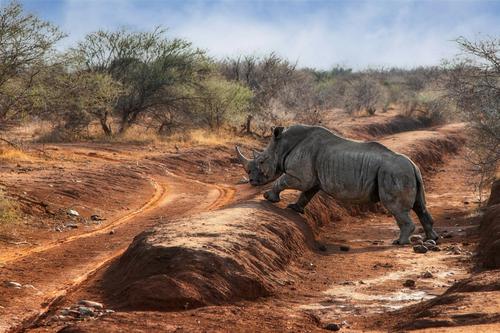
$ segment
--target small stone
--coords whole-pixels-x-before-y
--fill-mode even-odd
[[[324,329],[332,331],[339,331],[341,327],[339,327],[341,326],[335,323],[330,323],[326,325],[325,324]]]
[[[327,247],[324,245],[320,245],[318,248],[319,250],[323,252],[327,251]]]
[[[427,239],[424,243],[424,245],[429,246],[427,245],[431,245],[435,246],[436,244],[436,242],[434,240],[430,239],[428,241]]]
[[[109,235],[111,235],[115,234],[115,230],[113,229],[109,231]]]
[[[78,228],[78,225],[75,223],[68,223],[64,225],[67,229],[68,228],[74,229]]]
[[[94,221],[101,221],[105,220],[104,218],[99,215],[95,214],[93,215],[91,215],[91,220]]]
[[[428,250],[428,248],[426,246],[422,245],[415,245],[413,248],[414,252],[418,253],[422,253],[422,254],[427,252]]]
[[[110,309],[106,309],[105,312],[106,313],[110,314],[116,312],[114,310]]]
[[[101,303],[89,300],[81,300],[77,303],[80,305],[86,306],[86,307],[102,309],[103,307],[103,305]]]
[[[421,276],[423,278],[433,278],[433,274],[429,271],[426,271],[422,273]]]
[[[241,178],[241,179],[237,181],[237,184],[245,184],[249,182],[248,178],[244,177]]]
[[[464,201],[463,203],[466,205],[470,204],[469,203],[469,201]]]
[[[451,233],[444,233],[446,234],[442,235],[443,238],[447,238],[448,239],[453,237],[453,234]]]
[[[11,281],[9,281],[5,283],[7,287],[11,287],[16,289],[20,289],[22,286],[23,285],[17,282]]]
[[[346,252],[350,250],[350,246],[346,245],[342,245],[339,247],[341,251],[345,251]]]
[[[91,308],[83,306],[79,306],[81,307],[78,307],[78,311],[81,316],[91,316],[91,317],[95,316],[95,313]]]
[[[442,250],[441,249],[441,248],[437,246],[430,246],[427,248],[431,251],[437,252]]]
[[[416,284],[414,280],[410,279],[407,279],[403,284],[404,287],[411,288],[415,288]]]
[[[70,216],[76,217],[81,215],[75,210],[71,209],[70,209],[67,212],[67,214]]]
[[[411,235],[409,239],[411,243],[411,244],[415,245],[421,243],[419,242],[423,242],[423,240],[422,236],[421,236],[417,234],[413,235]]]

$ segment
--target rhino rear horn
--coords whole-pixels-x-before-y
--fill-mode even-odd
[[[243,167],[248,173],[249,169],[250,160],[245,157],[241,152],[238,146],[236,146],[236,152],[239,160],[243,166]]]

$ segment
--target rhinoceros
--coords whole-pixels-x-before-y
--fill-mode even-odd
[[[408,244],[410,235],[414,232],[415,226],[409,215],[411,209],[415,210],[426,234],[426,238],[435,240],[439,237],[433,229],[434,222],[426,207],[423,179],[419,169],[407,156],[393,152],[382,144],[375,142],[359,142],[342,137],[323,127],[302,125],[295,125],[288,128],[276,127],[272,129],[272,138],[263,152],[254,152],[254,159],[247,159],[236,145],[236,154],[249,176],[250,185],[259,186],[276,180],[270,190],[264,193],[264,197],[271,202],[280,202],[280,192],[286,189],[293,189],[302,191],[297,201],[287,207],[304,214],[304,208],[320,189],[337,200],[349,203],[375,203],[380,201],[395,218],[400,230],[399,238],[393,244]]]

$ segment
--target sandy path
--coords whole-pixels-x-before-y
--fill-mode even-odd
[[[327,226],[321,230],[320,243],[324,244],[326,251],[307,253],[288,269],[295,277],[291,283],[283,286],[274,297],[235,305],[204,308],[181,312],[118,312],[95,322],[80,323],[84,331],[103,332],[103,323],[109,332],[154,330],[195,332],[202,331],[320,331],[325,323],[347,320],[350,327],[347,332],[374,328],[365,321],[366,316],[402,307],[439,294],[456,279],[467,275],[469,254],[451,256],[443,251],[423,256],[415,254],[409,247],[396,247],[389,245],[397,232],[397,228],[392,218],[377,213],[363,216],[345,218],[338,223]],[[161,173],[156,166],[151,166],[152,176],[156,189],[152,198],[139,209],[115,220],[113,226],[107,226],[88,235],[80,235],[29,253],[26,257],[9,262],[0,272],[0,280],[13,280],[32,285],[36,288],[0,289],[0,330],[20,330],[52,305],[67,304],[88,295],[88,291],[79,289],[81,284],[123,251],[135,235],[159,222],[219,208],[240,198],[233,188],[188,180],[167,171]],[[464,172],[461,157],[453,157],[426,183],[430,208],[436,219],[438,231],[451,230],[456,236],[451,240],[445,240],[446,245],[467,240],[470,249],[474,245],[467,232],[475,222],[469,217],[470,209],[463,201],[472,202],[473,196],[465,182],[468,175]],[[433,131],[418,131],[384,139],[386,144],[399,150],[418,138],[435,136]],[[417,289],[402,288],[402,281],[409,278],[417,280]],[[419,281],[419,274],[429,269],[435,277],[429,281]],[[348,243],[351,249],[348,253],[340,251],[338,245]],[[112,228],[115,234],[108,234]]]
[[[149,180],[154,189],[153,196],[139,208],[129,212],[105,224],[100,228],[22,251],[16,250],[16,257],[9,253],[2,253],[3,265],[0,271],[0,281],[15,281],[28,286],[18,289],[0,286],[0,332],[23,328],[24,323],[30,322],[44,312],[53,303],[75,288],[101,267],[120,254],[130,242],[134,236],[157,222],[156,217],[164,220],[188,215],[196,212],[216,209],[230,202],[234,196],[234,190],[226,186],[207,184],[177,176],[165,170],[163,166],[152,165]],[[87,151],[81,151],[82,147],[77,147],[76,153],[88,155]],[[94,158],[102,159],[102,156],[93,155]],[[112,162],[120,162],[117,158]]]

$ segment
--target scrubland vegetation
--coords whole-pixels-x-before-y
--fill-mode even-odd
[[[265,56],[248,55],[232,58],[214,59],[188,41],[172,37],[161,27],[148,31],[96,31],[62,52],[56,45],[66,36],[58,27],[24,11],[20,4],[12,2],[0,8],[0,126],[5,129],[12,125],[37,122],[51,125],[37,139],[48,141],[60,141],[94,139],[120,140],[131,130],[171,138],[187,131],[206,130],[215,133],[227,132],[265,136],[271,124],[286,125],[292,123],[321,124],[326,114],[337,107],[354,117],[369,116],[395,108],[404,116],[417,118],[429,126],[444,123],[448,118],[463,119],[470,123],[471,160],[484,177],[484,184],[491,180],[499,160],[500,112],[499,56],[500,40],[492,38],[476,42],[458,38],[457,43],[465,54],[438,67],[421,67],[412,69],[382,68],[356,71],[338,66],[328,70],[300,68],[293,62],[273,53]]]

